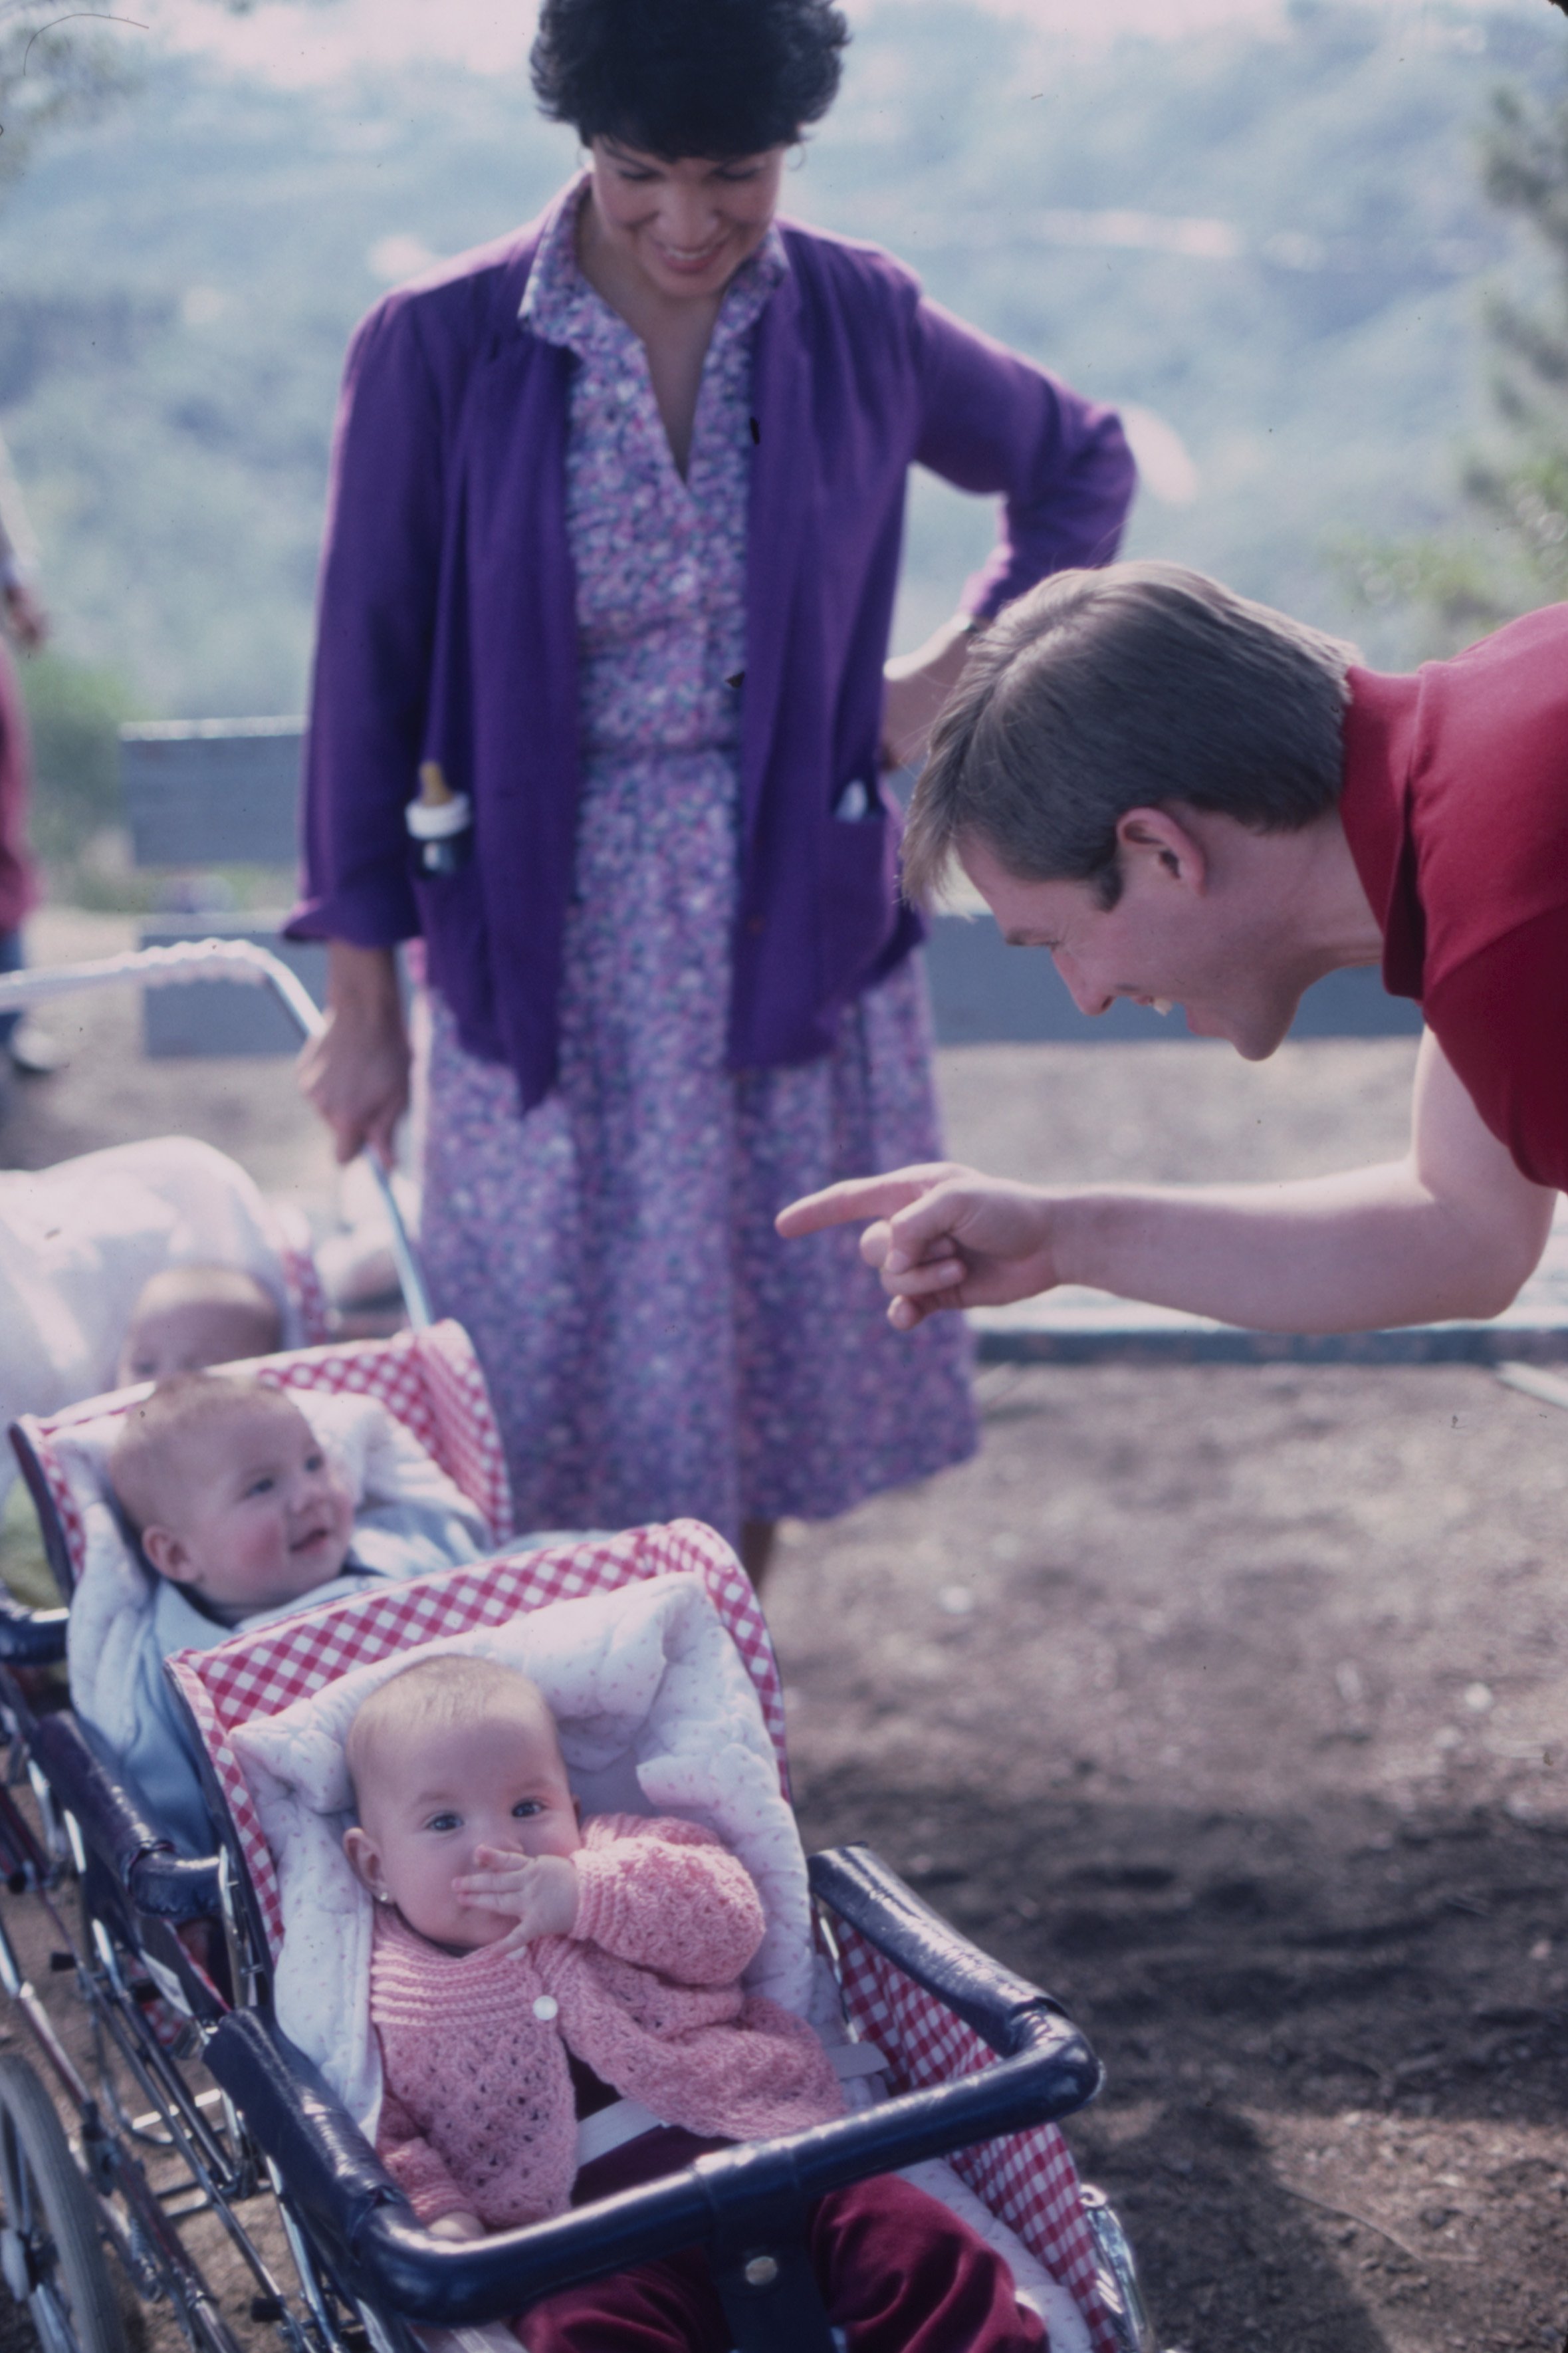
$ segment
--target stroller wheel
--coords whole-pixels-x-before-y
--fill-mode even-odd
[[[0,2271],[16,2303],[26,2305],[45,2353],[128,2353],[123,2320],[100,2240],[96,2202],[78,2166],[50,2097],[26,2059],[0,2057],[0,2193],[5,2202],[0,2225]]]

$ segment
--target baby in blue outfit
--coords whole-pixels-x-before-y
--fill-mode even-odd
[[[154,1820],[191,1852],[206,1852],[212,1842],[188,1736],[161,1661],[174,1651],[212,1647],[234,1632],[353,1592],[384,1578],[399,1578],[478,1558],[485,1531],[458,1496],[384,1502],[361,1512],[306,1417],[285,1392],[248,1377],[195,1372],[163,1382],[126,1413],[108,1461],[110,1486],[156,1583],[147,1630],[135,1660],[134,1734],[111,1760],[137,1787]]]

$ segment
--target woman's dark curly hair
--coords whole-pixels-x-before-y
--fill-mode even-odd
[[[574,125],[585,144],[606,135],[662,159],[740,157],[790,142],[828,110],[837,88],[848,25],[831,0],[544,0],[531,60],[534,89],[546,116]]]

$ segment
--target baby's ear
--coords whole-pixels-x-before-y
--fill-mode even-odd
[[[176,1584],[195,1584],[198,1580],[189,1574],[189,1561],[185,1546],[174,1532],[154,1524],[142,1530],[140,1540],[142,1553],[149,1565],[163,1577]]]
[[[342,1842],[343,1852],[356,1876],[373,1897],[379,1898],[383,1891],[383,1878],[380,1856],[373,1841],[362,1827],[355,1825],[344,1831]]]

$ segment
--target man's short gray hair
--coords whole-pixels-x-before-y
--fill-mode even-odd
[[[1116,828],[1129,808],[1181,803],[1224,814],[1260,831],[1300,829],[1333,806],[1342,786],[1342,721],[1354,649],[1179,565],[1150,560],[1055,574],[1006,608],[975,643],[959,686],[941,715],[911,805],[903,853],[904,891],[913,899],[933,893],[965,838],[983,841],[1009,873],[1024,881],[1091,880],[1107,907],[1120,895]]]

